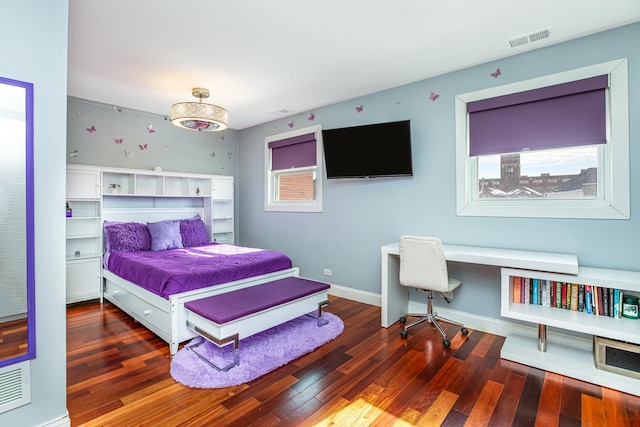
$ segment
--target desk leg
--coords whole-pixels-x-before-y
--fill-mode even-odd
[[[538,324],[538,351],[542,352],[546,352],[547,348],[547,332],[546,325],[542,324]]]
[[[382,267],[381,300],[381,326],[387,328],[400,319],[408,310],[408,289],[399,283],[399,258],[397,255],[385,254],[383,252],[381,262]]]

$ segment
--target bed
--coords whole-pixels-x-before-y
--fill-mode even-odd
[[[203,215],[202,208],[180,208],[176,209],[105,209],[103,213],[104,227],[105,255],[103,263],[104,297],[168,343],[172,355],[178,351],[179,344],[197,335],[186,326],[186,311],[183,305],[188,302],[289,277],[299,277],[299,272],[285,255],[274,251],[212,243],[200,233],[193,233],[186,224],[192,224],[201,231],[204,224],[200,219]],[[176,237],[176,221],[181,234]],[[186,243],[181,248],[178,239]]]

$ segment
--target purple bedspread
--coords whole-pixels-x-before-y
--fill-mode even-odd
[[[110,253],[108,260],[108,269],[115,274],[168,300],[170,295],[286,269],[292,267],[292,260],[281,252],[213,243],[212,244],[181,249],[175,249],[160,251],[126,252]]]

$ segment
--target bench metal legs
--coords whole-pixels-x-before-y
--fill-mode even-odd
[[[329,305],[329,300],[325,300],[318,303],[318,305],[317,313],[315,316],[310,313],[306,315],[317,319],[318,328],[324,326],[330,322],[325,318],[322,318],[322,309],[327,306]]]
[[[205,340],[193,345],[186,347],[195,353],[198,358],[202,360],[212,367],[219,371],[226,371],[239,364],[239,356],[238,352],[239,342],[239,335],[235,334],[229,337],[222,339],[218,339],[212,336],[198,327],[191,322],[187,321],[187,326],[195,332],[207,340],[215,344],[221,348],[230,343],[233,343],[233,362],[223,367],[218,366],[201,354],[196,351],[195,348],[203,344]]]

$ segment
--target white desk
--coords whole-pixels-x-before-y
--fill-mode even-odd
[[[565,254],[469,246],[443,244],[445,258],[449,261],[542,271],[577,275],[579,269],[577,256],[573,254]],[[381,290],[381,322],[383,327],[387,328],[401,318],[408,310],[408,293],[407,288],[399,284],[399,242],[381,246],[382,285]]]

